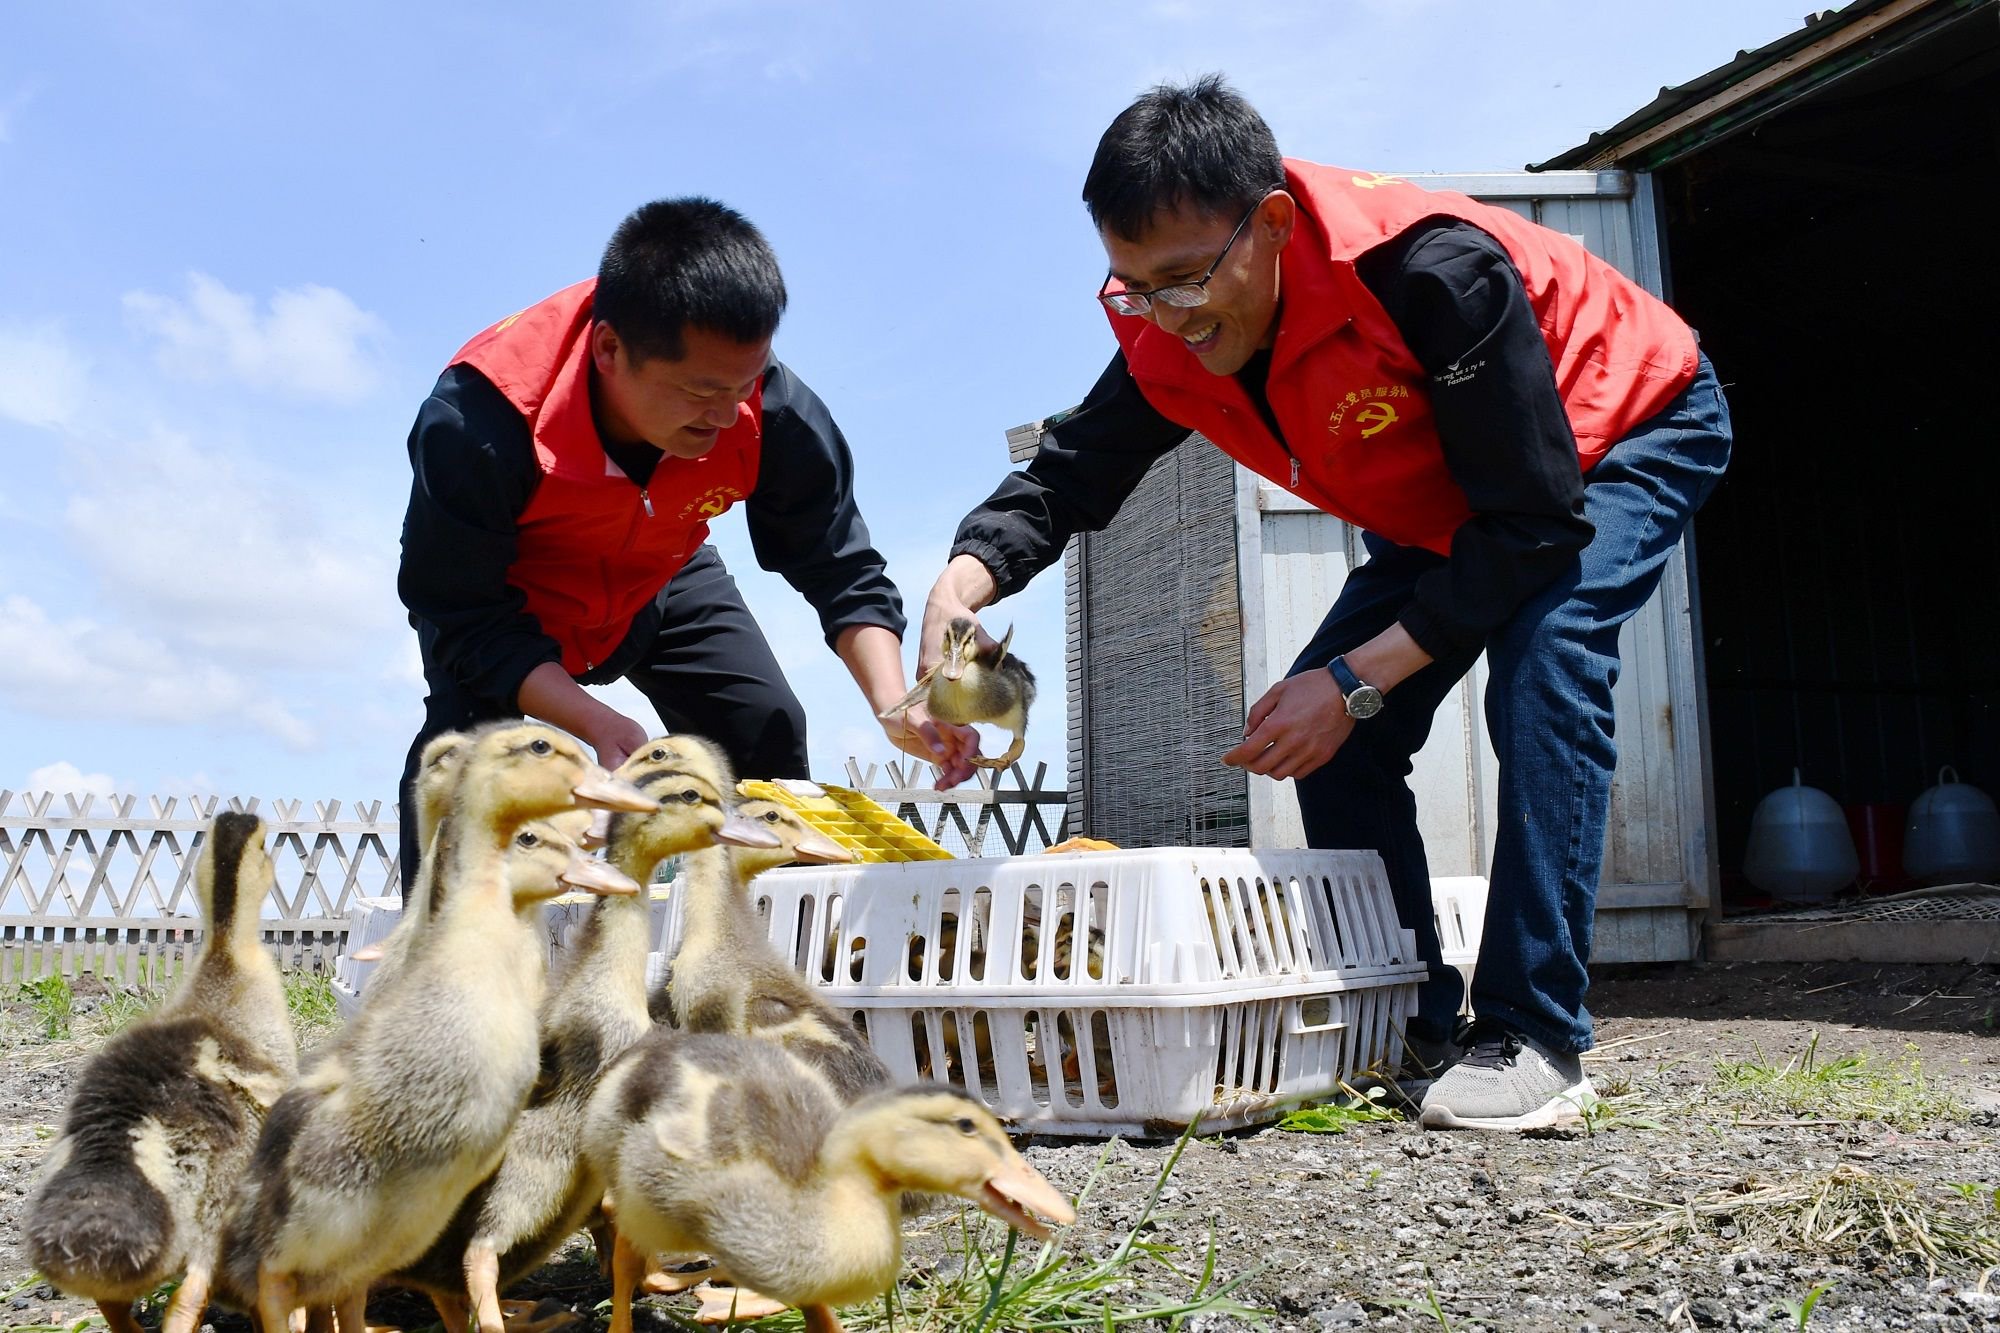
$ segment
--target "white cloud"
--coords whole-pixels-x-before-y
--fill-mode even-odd
[[[186,301],[139,290],[125,295],[124,306],[135,329],[160,339],[159,360],[168,371],[205,381],[230,377],[260,388],[300,397],[349,402],[365,397],[380,383],[381,369],[375,349],[387,334],[382,321],[336,289],[312,284],[278,291],[270,300],[268,313],[258,311],[255,297],[234,291],[206,273],[190,272]]]
[[[260,663],[306,666],[342,664],[356,648],[394,633],[400,619],[394,583],[393,543],[344,542],[315,508],[312,488],[253,461],[196,446],[184,437],[162,431],[141,444],[77,447],[71,454],[81,478],[63,513],[69,534],[99,577],[107,597],[129,614],[199,648]]]
[[[24,711],[44,716],[177,724],[201,724],[268,735],[295,751],[312,748],[318,741],[313,730],[267,691],[239,675],[212,664],[187,659],[160,640],[81,618],[57,622],[32,600],[20,595],[0,596],[0,640],[9,646],[0,656],[0,700]]]
[[[71,762],[64,760],[38,768],[29,773],[20,790],[35,792],[53,792],[59,794],[92,795],[107,799],[119,793],[119,784],[111,775],[103,773],[83,773]]]
[[[0,415],[32,426],[58,429],[71,424],[86,395],[88,363],[53,324],[28,327],[0,325]],[[0,110],[0,126],[4,126],[4,110]]]

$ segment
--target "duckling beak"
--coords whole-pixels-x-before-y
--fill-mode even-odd
[[[753,821],[731,814],[715,835],[717,843],[747,848],[767,849],[781,846],[781,840],[777,836]]]
[[[578,839],[578,846],[587,851],[596,851],[608,845],[612,816],[612,812],[600,809],[594,811],[590,826]]]
[[[380,961],[385,955],[385,949],[382,943],[378,941],[360,946],[353,950],[347,952],[348,960],[355,962],[371,962]]]
[[[566,887],[606,896],[633,896],[641,893],[641,885],[608,863],[579,855],[571,857],[569,864],[559,876],[559,881]]]
[[[585,778],[573,786],[572,794],[579,805],[597,809],[652,813],[660,808],[659,803],[625,780],[613,776],[598,766],[592,764]]]
[[[984,1211],[1038,1240],[1048,1240],[1053,1233],[1034,1213],[1038,1213],[1061,1225],[1075,1221],[1075,1211],[1065,1198],[1038,1172],[1016,1153],[1010,1150],[1006,1161],[986,1179],[976,1201]]]
[[[798,840],[794,848],[796,860],[808,864],[841,864],[853,862],[856,858],[850,850],[817,833],[808,833]]]

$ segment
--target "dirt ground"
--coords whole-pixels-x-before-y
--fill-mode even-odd
[[[1360,1124],[1337,1136],[1266,1130],[1192,1140],[1160,1195],[1145,1238],[1182,1247],[1181,1266],[1197,1272],[1212,1227],[1218,1281],[1256,1270],[1233,1294],[1276,1329],[1707,1329],[1800,1327],[1790,1304],[1823,1287],[1810,1329],[2000,1329],[2000,1275],[1949,1258],[1932,1269],[1909,1245],[1846,1236],[1805,1249],[1747,1208],[1756,1189],[1845,1169],[1857,1178],[1908,1182],[1995,1238],[2000,1224],[2000,968],[1845,965],[1697,965],[1627,970],[1600,976],[1591,996],[1601,1044],[1588,1068],[1618,1114],[1588,1131],[1541,1137],[1427,1133],[1407,1123]],[[1959,1102],[1959,1110],[1897,1129],[1861,1114],[1828,1121],[1793,1115],[1755,1115],[1723,1094],[1719,1065],[1736,1060],[1775,1066],[1804,1055],[1817,1034],[1816,1063],[1864,1054],[1870,1070],[1912,1067]],[[39,1040],[16,1005],[0,1015],[6,1034],[0,1103],[0,1291],[22,1286],[19,1214],[82,1050]],[[1173,1144],[1116,1144],[1064,1245],[1079,1255],[1104,1255],[1135,1228]],[[1618,1246],[1633,1226],[1665,1216],[1659,1205],[1730,1197],[1742,1195],[1747,1207],[1709,1219],[1701,1235],[1670,1237],[1658,1253]],[[1081,1189],[1106,1152],[1104,1144],[1045,1141],[1028,1144],[1027,1156],[1066,1192]],[[88,1308],[35,1283],[9,1297],[0,1328],[69,1324]],[[545,1281],[542,1289],[587,1315],[606,1292],[580,1261]],[[914,1268],[950,1265],[950,1221],[922,1224],[910,1240]],[[1191,1328],[1244,1327],[1243,1315],[1197,1315]],[[1144,1285],[1171,1293],[1178,1279],[1155,1267]],[[648,1333],[675,1325],[657,1308],[640,1325]],[[218,1315],[222,1333],[244,1325]]]

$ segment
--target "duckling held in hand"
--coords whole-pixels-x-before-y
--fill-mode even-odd
[[[275,879],[261,819],[234,811],[215,816],[196,862],[196,883],[206,929],[187,979],[164,1005],[115,1036],[83,1067],[22,1227],[29,1256],[40,1273],[65,1291],[95,1299],[113,1333],[138,1333],[131,1303],[172,1278],[182,1279],[165,1315],[164,1333],[189,1333],[198,1325],[212,1285],[228,1205],[268,1111],[297,1074],[296,1048],[279,971],[261,937],[261,906]]]
[[[605,1065],[651,1028],[644,971],[651,940],[650,902],[640,895],[604,898],[587,917],[540,1014],[540,1072],[528,1104],[515,1123],[498,1169],[466,1198],[451,1223],[419,1260],[399,1270],[390,1280],[431,1292],[446,1328],[464,1329],[468,1297],[482,1333],[501,1333],[505,1325],[499,1292],[531,1272],[583,1223],[602,1197],[602,1184],[589,1175],[579,1151],[584,1109]],[[701,776],[660,767],[641,773],[640,788],[660,804],[656,812],[613,815],[609,858],[619,877],[634,884],[647,882],[660,860],[713,844],[718,837],[762,837],[756,830],[731,827],[718,787]]]
[[[997,758],[976,757],[971,761],[975,767],[1004,769],[1016,761],[1024,750],[1028,711],[1035,698],[1035,679],[1027,665],[1008,651],[1013,631],[1011,625],[996,647],[981,649],[978,645],[978,624],[968,617],[955,617],[948,625],[942,638],[940,662],[918,682],[913,690],[880,716],[891,720],[917,704],[926,704],[933,719],[959,725],[987,723],[1006,728],[1013,734],[1009,748]]]
[[[586,1115],[585,1152],[608,1183],[605,1205],[616,1227],[611,1333],[631,1333],[631,1293],[649,1252],[706,1252],[733,1282],[804,1310],[809,1329],[839,1329],[832,1307],[871,1299],[894,1285],[901,1266],[901,1196],[906,1190],[958,1195],[1035,1237],[1049,1235],[1036,1214],[1065,1224],[1075,1218],[1067,1201],[1021,1158],[987,1109],[954,1091],[922,1087],[878,1092],[843,1108],[814,1081],[799,1078],[794,1058],[770,1042],[655,1029],[609,1069]]]
[[[539,933],[539,905],[564,887],[555,877],[523,887],[509,877],[508,859],[524,824],[581,806],[650,811],[658,804],[603,771],[574,739],[537,724],[499,721],[468,734],[448,813],[432,841],[442,903],[411,938],[404,959],[330,1045],[325,1057],[279,1101],[266,1122],[229,1224],[224,1259],[234,1286],[254,1290],[267,1333],[285,1329],[302,1307],[333,1305],[342,1330],[359,1330],[368,1283],[417,1258],[450,1221],[461,1200],[497,1166],[506,1138],[536,1079],[539,1049],[536,1019],[546,954]]]

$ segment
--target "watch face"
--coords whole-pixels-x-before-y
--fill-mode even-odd
[[[1384,704],[1384,697],[1381,691],[1374,686],[1364,685],[1345,697],[1345,706],[1350,716],[1356,720],[1361,720],[1371,717],[1380,712]]]

